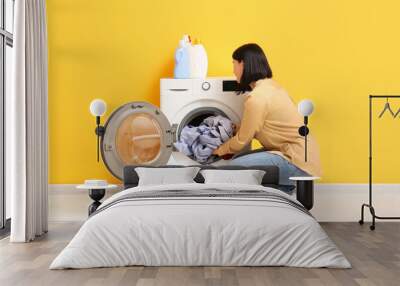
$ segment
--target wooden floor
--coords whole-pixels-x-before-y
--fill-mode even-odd
[[[70,286],[79,285],[165,285],[169,286],[188,285],[225,285],[229,286],[240,285],[344,285],[348,286],[355,285],[400,285],[400,223],[387,223],[379,222],[375,232],[370,231],[367,225],[361,226],[356,223],[327,223],[322,225],[329,235],[336,243],[352,264],[353,268],[348,270],[332,269],[311,269],[280,267],[138,267],[108,268],[81,270],[48,270],[49,264],[67,243],[78,229],[80,225],[76,223],[52,223],[48,234],[34,242],[26,244],[10,244],[7,238],[0,241],[0,286],[35,285],[66,285]]]

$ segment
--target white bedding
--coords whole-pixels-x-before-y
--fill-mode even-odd
[[[349,268],[350,264],[313,217],[295,207],[277,200],[265,200],[261,198],[231,197],[190,197],[156,198],[115,201],[136,192],[155,191],[182,190],[206,192],[208,188],[220,191],[259,190],[296,202],[294,199],[280,191],[262,186],[231,184],[194,184],[187,184],[156,186],[144,186],[128,189],[116,194],[105,201],[100,207],[98,213],[88,219],[68,245],[51,264],[50,269],[104,267],[135,265],[156,266],[191,266],[198,265],[231,266],[283,266]]]

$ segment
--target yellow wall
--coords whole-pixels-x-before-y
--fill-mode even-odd
[[[115,108],[128,101],[144,100],[159,104],[159,78],[172,76],[174,50],[183,33],[199,36],[209,53],[209,76],[231,75],[231,53],[237,46],[248,42],[257,42],[265,49],[276,79],[285,87],[296,101],[309,97],[315,102],[316,110],[310,119],[312,132],[320,142],[325,182],[367,182],[368,170],[368,93],[400,93],[400,50],[399,21],[400,0],[367,1],[275,0],[244,1],[212,0],[187,0],[149,1],[119,0],[47,0],[49,53],[50,183],[78,183],[88,178],[104,178],[116,182],[102,164],[96,162],[95,136],[93,132],[95,120],[89,113],[88,106],[93,98],[103,98],[108,104],[107,116]],[[395,182],[398,177],[400,150],[396,150],[400,136],[400,119],[376,121],[377,135],[382,143],[376,145],[375,152],[381,159],[375,161],[380,168],[376,173],[376,182]],[[400,100],[392,106],[400,108]]]

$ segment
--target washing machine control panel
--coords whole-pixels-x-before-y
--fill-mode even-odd
[[[207,81],[206,81],[202,83],[202,88],[204,91],[208,91],[211,87],[211,84]]]
[[[237,81],[232,78],[227,77],[225,78],[209,77],[211,78],[195,79],[161,79],[160,84],[160,94],[162,99],[161,102],[164,102],[163,98],[170,96],[185,97],[185,100],[193,100],[193,98],[200,98],[203,96],[210,98],[212,97],[219,98],[222,96],[229,96],[226,98],[230,100],[229,95],[236,95],[236,92],[239,90]]]

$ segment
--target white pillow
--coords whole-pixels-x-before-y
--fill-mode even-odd
[[[138,167],[134,169],[138,175],[139,179],[138,185],[140,186],[157,185],[172,184],[195,183],[194,179],[201,168],[195,167],[161,168],[154,168]]]
[[[200,171],[200,172],[204,178],[206,183],[229,183],[242,184],[257,185],[261,185],[264,176],[266,172],[262,170],[223,170],[208,169]]]

